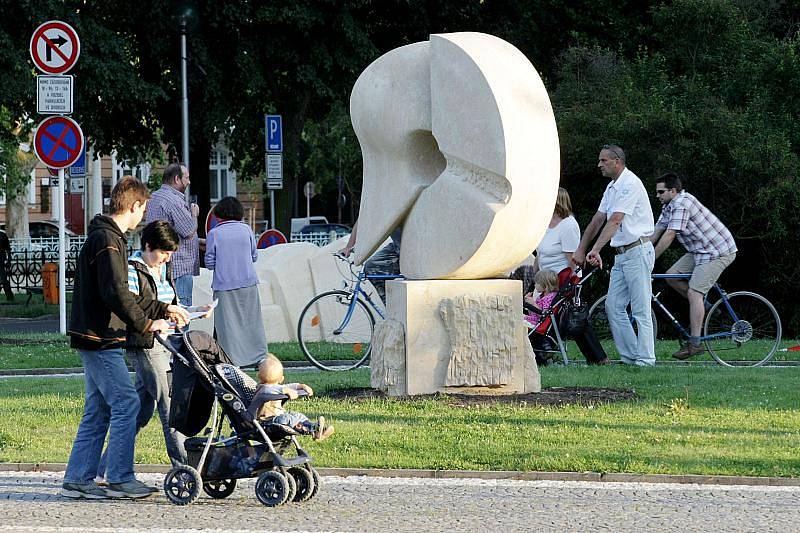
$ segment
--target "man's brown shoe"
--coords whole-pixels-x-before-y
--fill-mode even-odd
[[[681,360],[685,360],[693,356],[701,354],[706,352],[706,347],[703,345],[694,346],[688,343],[687,345],[676,352],[671,357]]]

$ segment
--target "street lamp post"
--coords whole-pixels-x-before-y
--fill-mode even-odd
[[[187,66],[187,42],[186,38],[188,13],[183,13],[180,18],[181,39],[180,43],[181,49],[181,73],[182,95],[181,103],[182,105],[182,160],[187,169],[189,168],[189,122],[188,99]]]

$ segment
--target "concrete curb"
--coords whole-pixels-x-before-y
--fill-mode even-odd
[[[10,369],[0,370],[0,377],[5,376],[40,376],[70,374],[82,374],[84,371],[83,367],[73,367],[69,368],[42,368],[20,369]],[[308,361],[286,361],[283,363],[285,368],[310,368],[314,366]],[[256,366],[244,366],[243,370],[256,370]],[[132,367],[128,367],[130,372],[134,371]]]
[[[800,486],[800,478],[761,477],[749,476],[642,474],[579,472],[541,472],[452,470],[340,468],[318,468],[319,473],[324,476],[336,476],[340,477],[363,476],[393,478],[454,479],[509,480],[538,481],[575,481],[617,483],[657,483],[762,486]],[[0,472],[63,472],[67,464],[61,463],[0,463]],[[171,466],[158,464],[136,464],[136,471],[143,473],[161,473],[166,474]]]

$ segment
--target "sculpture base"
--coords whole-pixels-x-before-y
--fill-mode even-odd
[[[414,281],[387,281],[387,320],[378,324],[373,340],[371,362],[371,382],[373,387],[386,391],[390,396],[430,394],[440,392],[488,394],[496,395],[517,393],[540,392],[541,386],[540,377],[523,320],[521,282],[516,280],[430,280]]]

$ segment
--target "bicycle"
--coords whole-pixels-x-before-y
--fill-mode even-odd
[[[386,319],[380,307],[364,289],[362,285],[365,280],[381,280],[404,279],[403,275],[367,275],[363,271],[357,272],[351,260],[339,253],[333,253],[334,257],[348,264],[350,271],[350,280],[345,280],[343,289],[327,291],[315,296],[306,305],[299,317],[297,328],[297,336],[302,353],[313,365],[322,370],[341,371],[358,368],[366,363],[370,356],[376,319],[375,314],[381,319]]]
[[[770,361],[777,351],[782,335],[782,327],[779,315],[774,306],[763,296],[749,291],[738,291],[729,294],[716,282],[712,288],[719,297],[712,305],[708,300],[708,293],[704,301],[707,310],[700,339],[705,345],[712,358],[718,363],[725,366],[761,366]],[[605,295],[592,305],[589,311],[589,319],[600,341],[611,339],[611,334],[605,310]],[[660,292],[652,295],[653,306],[661,312],[682,336],[679,342],[688,342],[689,329],[680,323],[659,299]],[[653,280],[681,279],[689,281],[691,274],[651,274]],[[654,336],[658,332],[653,309],[653,322]]]

